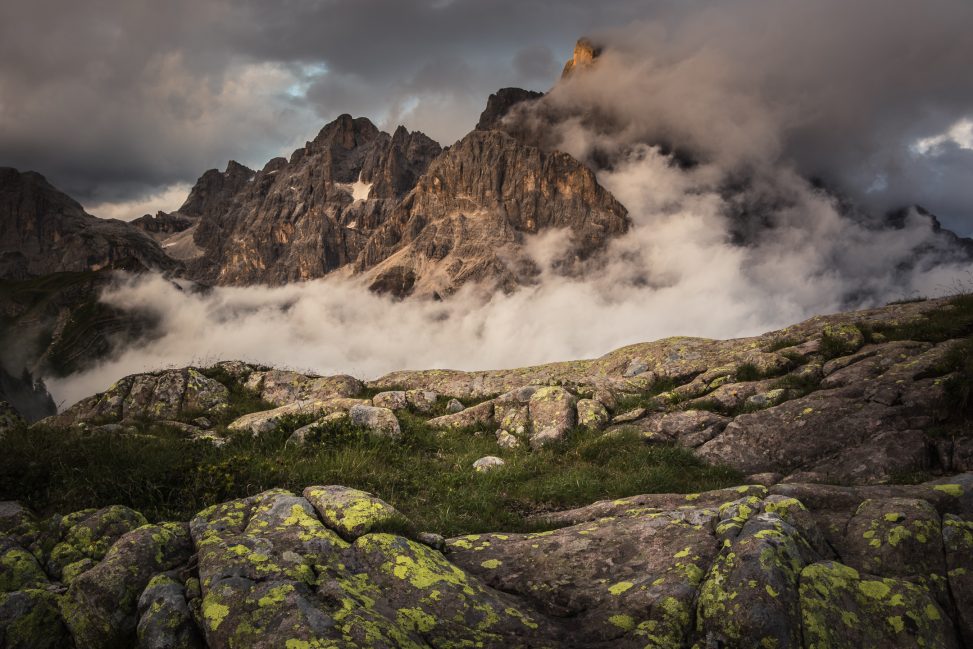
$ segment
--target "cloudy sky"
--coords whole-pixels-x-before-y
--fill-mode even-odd
[[[0,164],[39,171],[98,215],[131,218],[159,208],[174,209],[201,172],[234,159],[254,167],[309,140],[323,124],[344,112],[367,116],[388,129],[401,122],[448,144],[470,129],[490,92],[505,85],[544,90],[551,86],[579,34],[603,34],[622,43],[636,38],[641,57],[660,60],[666,89],[676,88],[687,105],[704,104],[694,115],[706,116],[726,107],[756,105],[749,115],[779,119],[768,132],[807,174],[830,175],[829,182],[862,197],[879,196],[887,203],[916,200],[941,215],[946,224],[965,234],[973,234],[973,125],[973,78],[971,74],[973,9],[967,0],[813,2],[748,0],[387,0],[128,0],[35,0],[0,3]],[[645,114],[667,117],[665,105],[645,107]]]

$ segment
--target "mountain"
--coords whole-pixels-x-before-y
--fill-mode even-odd
[[[289,647],[544,647],[569,649],[659,647],[944,647],[973,647],[973,337],[973,297],[968,295],[819,317],[759,336],[732,340],[672,338],[622,347],[599,358],[493,371],[399,371],[365,384],[349,376],[320,376],[236,362],[135,374],[28,429],[0,407],[1,483],[8,495],[32,501],[38,513],[17,501],[0,502],[0,632],[10,646]]]
[[[508,291],[530,278],[529,260],[517,260],[526,236],[554,228],[569,229],[573,239],[563,255],[567,261],[587,258],[628,227],[626,211],[598,182],[591,171],[565,153],[539,151],[495,130],[475,130],[446,151],[425,135],[399,127],[392,135],[379,131],[369,120],[344,115],[322,129],[318,136],[288,159],[273,159],[258,173],[231,162],[224,172],[209,170],[198,180],[185,204],[176,213],[145,221],[145,226],[163,229],[154,223],[178,218],[187,226],[161,240],[166,250],[191,234],[196,256],[187,257],[187,275],[200,283],[221,285],[278,284],[317,278],[338,270],[363,275],[374,290],[402,297],[409,295],[446,296],[468,281],[492,282]],[[503,99],[486,109],[481,125],[499,117],[514,100],[502,93]],[[518,102],[534,95],[520,90]]]
[[[175,270],[179,264],[164,253],[159,245],[137,227],[121,221],[100,219],[86,213],[80,204],[55,188],[40,174],[3,167],[0,171],[0,279],[23,279],[59,272],[97,271],[104,269],[145,269],[165,272]]]

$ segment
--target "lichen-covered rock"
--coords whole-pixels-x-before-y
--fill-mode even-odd
[[[105,392],[81,401],[60,414],[41,421],[47,425],[62,427],[84,422],[116,422],[130,420],[175,420],[194,413],[219,413],[228,407],[229,391],[224,385],[203,375],[194,367],[128,376],[118,381]]]
[[[889,358],[887,365],[877,366],[878,375],[869,377],[863,385],[857,382],[822,390],[752,413],[738,416],[717,435],[698,448],[698,454],[707,461],[725,463],[746,473],[773,471],[788,474],[804,473],[816,475],[819,481],[864,484],[888,481],[896,472],[908,472],[929,468],[928,440],[923,430],[932,426],[942,410],[943,390],[940,380],[929,376],[948,354],[951,345],[916,348],[911,356]],[[890,390],[895,393],[894,399],[887,396]]]
[[[722,549],[700,589],[698,612],[700,629],[710,643],[714,641],[725,646],[768,646],[783,649],[801,649],[801,620],[798,588],[800,574],[804,567],[819,558],[797,529],[787,523],[774,513],[763,513],[749,518],[736,538]]]
[[[714,438],[727,426],[731,419],[709,411],[691,409],[666,413],[653,414],[632,424],[631,427],[640,432],[646,440],[651,442],[674,443],[691,448],[697,447]]]
[[[69,587],[62,604],[63,615],[79,649],[130,646],[135,643],[137,627],[137,607],[140,596],[153,576],[188,563],[192,548],[186,524],[164,523],[160,525],[145,525],[121,537],[96,566],[76,578]]]
[[[372,404],[377,407],[386,408],[392,410],[405,409],[409,404],[407,396],[405,391],[387,391],[376,394],[372,400]]]
[[[373,434],[379,436],[396,438],[401,436],[401,428],[395,415],[390,409],[361,405],[355,405],[349,411],[349,417],[352,424],[363,427]]]
[[[651,508],[633,507],[612,518],[601,518],[554,531],[525,534],[483,534],[448,539],[450,560],[498,590],[535,602],[540,611],[553,619],[571,619],[572,646],[659,647],[687,647],[694,632],[696,592],[719,548],[713,529],[715,511],[690,507],[684,510],[662,511]]]
[[[447,402],[446,409],[447,413],[452,414],[456,414],[461,412],[467,408],[458,399],[452,398]]]
[[[532,447],[536,448],[561,439],[577,424],[576,397],[563,388],[555,386],[540,388],[530,396],[529,411],[531,422],[530,440]]]
[[[512,449],[519,448],[521,444],[520,440],[514,435],[507,431],[502,429],[496,431],[495,435],[497,440],[498,446],[505,449]]]
[[[475,471],[481,473],[488,472],[499,468],[505,465],[504,459],[494,456],[485,456],[475,461],[472,466]]]
[[[406,398],[408,403],[417,413],[427,414],[433,411],[441,395],[434,391],[423,389],[414,389],[406,391]]]
[[[491,400],[466,408],[454,413],[430,419],[427,423],[432,428],[443,430],[455,430],[483,425],[491,426],[494,422],[494,402]]]
[[[0,501],[0,533],[9,537],[17,544],[24,548],[35,551],[38,556],[42,554],[37,545],[42,533],[39,523],[33,513],[20,503],[13,501]]]
[[[344,411],[339,411],[324,416],[309,424],[301,427],[293,432],[286,442],[287,445],[303,445],[323,426],[349,420],[348,412]]]
[[[865,647],[901,648],[928,647],[951,649],[959,646],[949,617],[925,588],[906,581],[863,574],[853,568],[834,562],[818,562],[803,568],[800,580],[800,602],[803,625],[804,646],[808,649],[839,649]]]
[[[943,519],[943,546],[945,550],[949,590],[954,601],[957,614],[957,624],[960,630],[962,639],[968,647],[973,645],[973,518],[966,520],[948,513]]]
[[[18,544],[13,537],[0,533],[0,593],[28,589],[41,588],[49,583],[48,578],[33,554]]]
[[[39,589],[30,589],[7,593],[0,593],[0,645],[6,649],[62,649],[73,646],[73,640],[64,622],[58,606],[58,596],[51,591]]]
[[[394,613],[381,603],[382,592],[365,572],[351,572],[349,565],[357,562],[354,557],[342,558],[349,545],[334,532],[324,526],[307,500],[282,491],[272,491],[206,509],[191,521],[192,535],[198,549],[202,599],[200,609],[207,646],[216,648],[237,647],[341,647],[422,647],[418,635],[402,630],[394,620]]]
[[[67,566],[86,559],[100,561],[106,554],[114,543],[125,534],[142,526],[149,522],[142,514],[124,506],[114,505],[89,513],[79,520],[74,521],[64,535],[62,541],[53,547],[47,565],[47,570],[52,576],[60,577]]]
[[[267,402],[280,406],[299,401],[323,401],[339,398],[353,398],[358,396],[364,388],[363,384],[352,376],[340,375],[325,377],[303,374],[291,371],[273,369],[264,371],[256,371],[250,374],[245,384],[246,388],[257,394]]]
[[[481,581],[445,559],[441,553],[426,546],[403,538],[386,534],[371,534],[359,538],[354,545],[354,550],[373,581],[381,590],[382,596],[394,612],[398,625],[412,633],[419,634],[430,646],[536,647],[551,646],[550,637],[557,635],[543,618],[525,610],[510,596],[486,587]]]
[[[646,408],[638,407],[640,408],[635,408],[616,415],[611,419],[611,423],[615,425],[629,424],[645,417],[648,411]]]
[[[152,578],[138,600],[138,623],[137,627],[138,645],[140,649],[203,649],[205,645],[188,606],[184,585],[176,578],[175,573],[162,573]]]
[[[594,430],[600,430],[606,426],[610,419],[610,415],[604,405],[599,401],[592,399],[580,399],[577,403],[577,421],[578,425]]]
[[[391,505],[367,492],[337,485],[307,487],[302,495],[314,508],[326,526],[335,531],[346,540],[351,541],[365,534],[392,526],[403,527],[409,521]]]
[[[347,411],[357,405],[364,405],[368,401],[346,398],[331,398],[323,400],[303,400],[295,401],[271,410],[255,412],[239,417],[227,426],[228,430],[248,432],[256,436],[271,432],[283,421],[290,417],[297,415],[308,415],[318,417],[322,417],[338,412]]]
[[[844,563],[862,572],[904,579],[924,586],[943,603],[948,602],[946,578],[946,560],[944,555],[940,517],[935,508],[925,500],[902,498],[870,499],[863,501],[847,524],[842,557]]]
[[[530,427],[529,409],[527,403],[494,400],[494,420],[497,426],[515,435],[525,435]]]

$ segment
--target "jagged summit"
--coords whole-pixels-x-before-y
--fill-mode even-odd
[[[566,78],[573,73],[584,69],[592,65],[597,58],[603,53],[603,47],[587,37],[582,37],[576,43],[573,53],[572,59],[568,60],[565,65],[562,72],[562,79]]]

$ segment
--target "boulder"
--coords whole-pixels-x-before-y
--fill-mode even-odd
[[[954,601],[957,614],[956,620],[965,646],[973,646],[973,519],[965,520],[955,515],[946,514],[943,519],[943,544],[945,552],[949,590]]]
[[[604,405],[599,401],[592,399],[582,399],[577,402],[577,419],[578,425],[594,430],[600,430],[606,426],[610,419],[610,415]]]
[[[293,432],[286,442],[287,445],[303,445],[307,442],[309,437],[317,431],[322,426],[350,420],[349,415],[346,411],[339,411],[324,416],[309,424],[299,428]]]
[[[369,493],[355,489],[336,485],[307,487],[303,493],[304,498],[312,505],[326,526],[336,532],[347,541],[352,541],[366,534],[393,526],[401,528],[408,525],[408,519],[400,513],[391,505]]]
[[[494,456],[486,456],[474,461],[473,466],[474,470],[481,473],[492,471],[505,465],[504,459]]]
[[[280,406],[299,401],[322,401],[339,398],[353,398],[358,396],[364,388],[363,384],[352,376],[340,375],[326,377],[302,374],[297,372],[273,369],[275,370],[257,371],[250,374],[244,386],[269,403]]]
[[[229,391],[224,385],[205,376],[196,369],[190,368],[132,375],[125,377],[114,384],[105,392],[83,400],[72,406],[62,413],[42,420],[42,424],[57,427],[64,427],[81,423],[94,421],[115,423],[130,420],[175,420],[191,414],[214,414],[222,412],[228,407]]]
[[[240,417],[232,422],[227,426],[228,430],[233,431],[247,432],[255,436],[271,432],[283,421],[296,415],[308,415],[318,417],[322,417],[338,412],[348,411],[355,406],[368,404],[365,400],[345,398],[333,398],[324,400],[301,400],[270,410],[251,413]]]
[[[137,627],[138,645],[140,649],[204,649],[205,645],[194,620],[187,601],[185,587],[174,572],[158,574],[152,578],[138,600],[138,614],[139,618]]]
[[[164,523],[160,525],[145,525],[122,536],[98,564],[75,579],[69,587],[62,605],[63,614],[79,649],[134,645],[137,637],[138,607],[139,598],[154,575],[182,566],[187,563],[193,552],[186,524]]]
[[[531,446],[536,448],[561,439],[577,424],[576,397],[563,388],[559,387],[543,387],[533,393],[529,402],[529,411],[531,422],[531,432],[530,436]]]
[[[467,408],[455,413],[431,419],[426,424],[433,428],[443,430],[454,430],[494,424],[494,409],[495,405],[493,401],[486,402]]]
[[[352,424],[363,427],[373,434],[384,437],[398,437],[402,435],[399,423],[391,409],[375,407],[364,405],[355,405],[349,411],[349,418]]]
[[[512,434],[502,429],[495,432],[498,445],[502,448],[509,449],[519,448],[521,445],[520,440]]]
[[[115,505],[89,513],[69,527],[59,543],[55,545],[51,551],[47,566],[48,573],[58,578],[62,577],[62,573],[72,564],[86,559],[95,562],[100,561],[117,540],[127,533],[144,525],[148,522],[142,514],[127,507]],[[73,572],[76,574],[81,566],[76,566]]]
[[[715,437],[730,423],[731,419],[709,411],[692,409],[665,413],[655,413],[628,425],[640,432],[646,441],[660,443],[673,443],[690,448],[698,447]]]
[[[372,400],[372,404],[377,407],[386,408],[392,410],[405,409],[409,404],[405,391],[388,391],[376,394]]]
[[[936,647],[951,649],[959,647],[949,616],[925,589],[910,582],[864,574],[848,566],[834,562],[817,562],[803,568],[800,579],[800,603],[805,647],[843,649],[857,647],[909,648],[918,647]]]
[[[74,646],[74,642],[59,609],[57,594],[46,589],[29,589],[6,593],[0,593],[0,645],[8,649],[61,649]]]
[[[417,413],[427,414],[433,411],[440,397],[436,391],[421,389],[413,389],[406,391],[406,398],[408,403]]]

